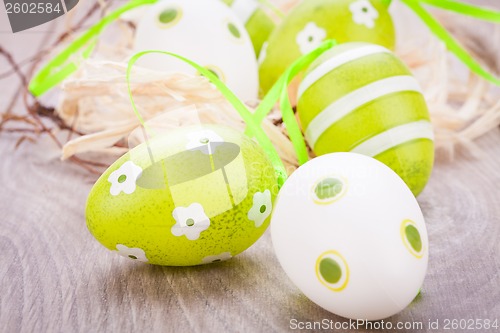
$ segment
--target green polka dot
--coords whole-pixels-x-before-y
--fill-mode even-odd
[[[122,183],[126,181],[127,177],[127,176],[123,174],[124,175],[120,175],[118,179],[118,183]]]
[[[208,138],[202,138],[201,140],[200,138],[200,143],[205,144],[206,144],[210,141],[209,140]]]
[[[178,11],[175,9],[167,9],[163,11],[162,11],[159,16],[159,20],[162,24],[166,24],[170,23],[175,20],[178,14]]]
[[[411,225],[407,225],[405,229],[405,231],[406,237],[411,246],[416,252],[420,252],[422,249],[422,243],[420,235],[418,230],[415,226]]]
[[[191,218],[186,220],[186,225],[189,226],[193,226],[195,223],[193,219]]]
[[[228,23],[228,28],[230,32],[234,37],[239,38],[241,37],[241,34],[237,27],[232,23]]]
[[[212,69],[208,69],[209,71],[217,77],[219,77],[217,72]]]
[[[329,283],[334,284],[338,282],[341,278],[342,276],[342,270],[338,263],[333,259],[331,258],[325,258],[321,260],[319,267],[319,271],[324,280],[328,282]]]
[[[265,212],[267,208],[266,209],[266,205],[262,205],[260,208],[260,213],[264,213]]]
[[[206,69],[219,79],[221,79],[221,78],[217,71],[212,68],[208,67],[206,67]],[[201,76],[201,73],[200,74]]]
[[[137,257],[133,255],[129,255],[128,257],[135,260],[137,259]]]
[[[326,178],[317,184],[314,191],[318,199],[323,200],[331,199],[338,195],[342,191],[343,183],[339,179],[333,178]]]

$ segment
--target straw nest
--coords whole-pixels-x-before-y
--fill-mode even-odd
[[[474,154],[480,153],[473,141],[500,125],[500,102],[497,88],[467,71],[408,9],[395,2],[391,10],[394,18],[398,35],[396,54],[402,58],[413,72],[422,86],[434,126],[436,150],[438,154],[451,157],[458,146],[464,147]],[[131,106],[126,85],[126,60],[131,54],[130,48],[133,37],[133,28],[119,20],[112,29],[120,29],[120,39],[108,45],[102,39],[93,58],[84,61],[79,71],[64,82],[56,111],[67,124],[73,124],[76,131],[85,134],[65,143],[61,157],[65,159],[73,155],[93,151],[101,151],[113,154],[122,154],[131,146],[141,141],[135,130],[139,124]],[[137,67],[133,70],[132,92],[139,111],[151,127],[167,131],[182,126],[201,123],[214,123],[225,124],[243,130],[245,125],[237,113],[216,89],[203,78],[177,74],[167,75]],[[488,24],[480,25],[474,23],[475,29],[470,29],[468,19],[440,12],[438,18],[471,53],[491,70],[498,73],[500,66],[500,28]],[[276,108],[262,124],[285,163],[292,167],[298,165],[292,147],[281,120],[280,112]],[[251,101],[248,106],[252,110],[259,101]],[[283,10],[290,7],[291,2],[282,3]],[[294,87],[290,87],[292,97]]]

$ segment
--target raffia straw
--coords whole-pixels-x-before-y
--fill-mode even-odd
[[[73,139],[64,145],[62,158],[65,159],[73,155],[110,147],[127,138],[138,125],[138,121],[132,111],[126,90],[125,80],[126,64],[122,63],[89,60],[85,62],[77,74],[63,84],[64,97],[57,108],[59,115],[66,121],[72,118],[78,113],[78,118],[75,124],[75,130],[89,134]],[[162,121],[167,130],[198,123],[208,123],[225,124],[243,131],[245,126],[240,117],[217,90],[204,78],[197,76],[193,77],[180,74],[167,75],[138,67],[134,70],[132,88],[133,95],[139,110],[146,120]],[[263,124],[264,129],[275,144],[283,160],[290,165],[297,165],[291,143],[283,132],[266,119]],[[188,119],[181,117],[179,110],[189,106],[199,107],[198,117]]]
[[[437,153],[452,158],[457,146],[465,147],[474,155],[481,155],[473,141],[500,125],[500,105],[491,86],[483,80],[468,73],[446,50],[443,44],[427,31],[424,27],[408,29],[409,33],[419,31],[417,39],[414,35],[400,39],[396,52],[410,68],[421,83],[434,127]],[[65,82],[62,87],[63,93],[57,110],[62,119],[69,123],[78,115],[74,129],[86,134],[68,142],[64,147],[62,157],[67,158],[73,155],[93,151],[105,151],[112,154],[123,153],[131,134],[138,124],[133,113],[126,93],[125,78],[126,61],[98,61],[94,59],[124,59],[131,54],[133,31],[130,26],[121,22],[118,27],[125,37],[111,46],[101,43],[94,58],[85,62],[78,72]],[[168,130],[198,122],[223,124],[243,130],[244,126],[238,114],[204,78],[177,74],[167,75],[137,67],[134,72],[133,93],[140,111],[146,119],[159,126],[166,126]],[[485,45],[461,23],[449,15],[440,15],[440,19],[475,56],[492,66],[499,66],[500,59],[490,58],[500,51],[500,28],[496,27],[490,36],[495,34],[495,43]],[[263,123],[263,127],[275,145],[280,155],[290,169],[297,165],[295,155],[280,119],[279,110],[274,110]],[[188,120],[178,111],[190,106],[196,107],[198,117]],[[410,15],[398,6],[394,6],[397,16]],[[294,1],[282,1],[282,10],[292,7]],[[399,21],[415,24],[415,20],[403,18]],[[397,25],[396,30],[405,28]],[[291,96],[295,93],[292,87]]]

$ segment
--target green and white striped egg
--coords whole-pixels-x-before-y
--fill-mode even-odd
[[[416,196],[421,192],[429,179],[433,164],[434,154],[433,133],[426,104],[418,83],[404,63],[390,51],[382,46],[365,43],[347,43],[329,50],[315,61],[308,70],[299,86],[297,111],[308,143],[317,155],[335,152],[354,152],[374,157],[394,170],[406,183]]]
[[[395,34],[392,19],[388,11],[388,5],[390,1],[384,0],[304,0],[294,7],[286,17],[274,30],[270,36],[259,57],[259,71],[260,95],[265,94],[292,63],[302,55],[312,51],[326,39],[334,39],[339,43],[360,41],[374,43],[393,49],[395,41]]]
[[[260,146],[243,134],[228,127],[217,125],[205,125],[194,127],[186,127],[153,139],[132,149],[109,167],[92,188],[87,201],[86,212],[87,226],[94,237],[107,248],[129,258],[158,265],[179,266],[196,265],[229,259],[251,246],[264,232],[269,224],[273,203],[277,190],[275,172],[267,156]]]
[[[263,9],[259,1],[255,0],[223,0],[233,11],[245,26],[254,47],[256,56],[259,56],[262,46],[267,40],[269,36],[275,27],[275,23]]]

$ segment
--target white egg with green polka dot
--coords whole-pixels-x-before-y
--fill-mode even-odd
[[[413,194],[400,177],[384,164],[370,157],[353,153],[333,153],[320,156],[303,165],[291,175],[279,192],[271,222],[272,241],[278,258],[285,272],[298,288],[312,301],[334,314],[354,319],[378,320],[392,316],[407,307],[419,293],[427,270],[429,244],[423,215]]]
[[[236,15],[225,4],[218,0],[163,0],[151,6],[138,22],[134,44],[134,51],[161,50],[176,53],[192,60],[205,67],[217,76],[240,98],[244,101],[255,101],[258,94],[258,67],[252,43],[246,30]],[[152,54],[138,61],[138,65],[152,69],[170,72],[182,72],[192,74],[198,74],[192,67],[174,58],[169,58],[159,54]]]

